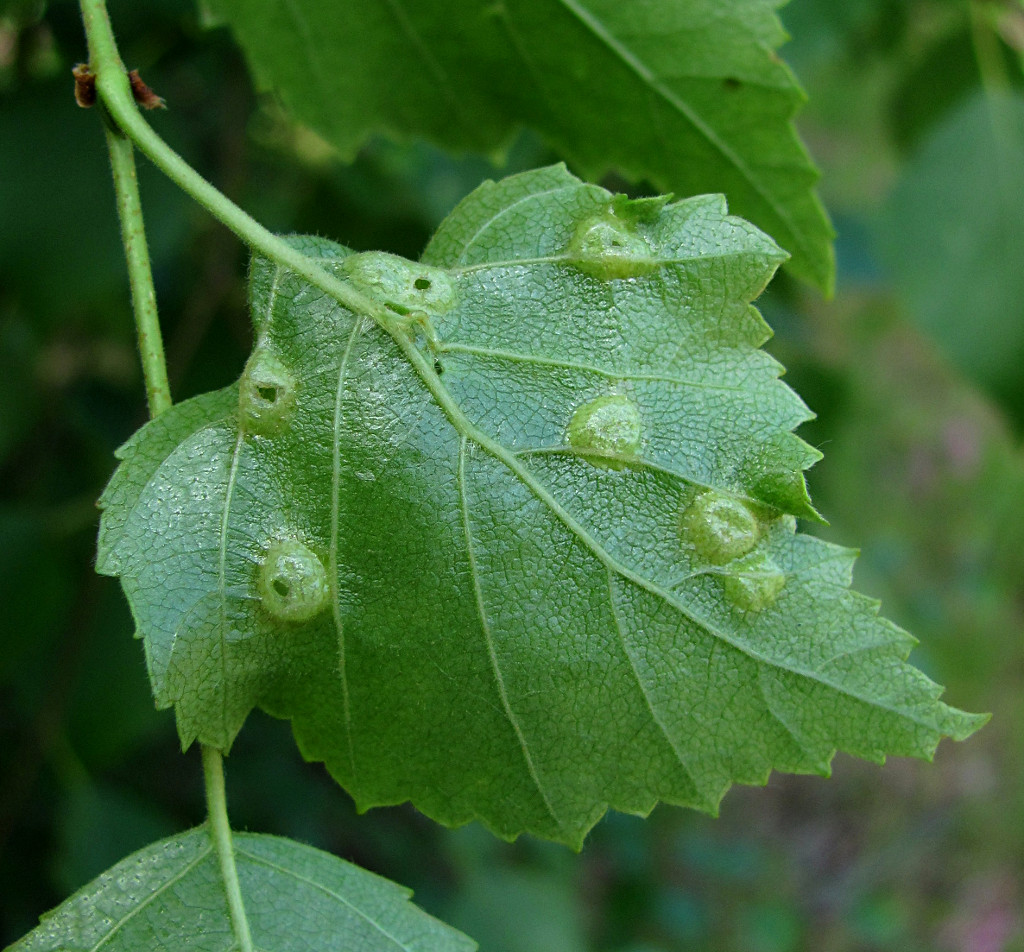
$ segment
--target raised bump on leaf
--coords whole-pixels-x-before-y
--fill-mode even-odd
[[[708,490],[699,494],[682,513],[681,526],[685,540],[692,543],[701,557],[714,564],[722,564],[745,555],[754,548],[761,536],[761,526],[757,518],[747,505],[733,497]]]
[[[239,399],[240,424],[245,431],[263,436],[276,436],[287,427],[295,407],[296,382],[294,376],[280,359],[264,347],[258,347],[249,359],[240,382]]]
[[[420,333],[418,306],[384,328],[362,321],[277,263],[253,262],[258,341],[286,360],[298,386],[295,416],[281,438],[238,440],[236,389],[174,406],[131,440],[105,497],[98,565],[124,579],[160,704],[174,705],[182,738],[226,748],[255,705],[288,717],[305,756],[322,761],[362,808],[407,801],[449,826],[479,819],[507,839],[526,831],[576,845],[608,806],[644,814],[659,798],[714,811],[729,783],[763,781],[771,769],[823,771],[837,748],[873,757],[889,754],[930,756],[943,733],[962,738],[983,721],[940,704],[936,686],[904,662],[910,640],[878,616],[873,602],[848,594],[851,554],[808,536],[791,536],[792,520],[776,516],[804,496],[760,493],[759,477],[799,470],[809,457],[786,433],[806,415],[756,348],[766,334],[747,303],[779,258],[774,244],[726,215],[719,199],[684,200],[634,224],[665,262],[656,275],[602,283],[561,262],[579,220],[614,206],[614,218],[631,224],[627,208],[563,173],[538,172],[483,188],[443,226],[434,261],[458,268],[459,313],[429,319],[451,333],[432,354],[405,331]],[[277,621],[260,596],[260,564],[271,544],[300,537],[327,566],[328,606],[308,623]],[[747,556],[716,566],[679,538],[683,506],[710,487],[747,506],[760,523],[761,539]],[[624,393],[639,407],[644,463],[569,446],[570,421],[580,403]],[[747,559],[763,553],[787,573],[781,595],[759,615],[740,606],[768,604],[742,591]],[[337,246],[301,238],[303,250],[346,278]],[[592,422],[581,411],[572,442],[591,442]],[[430,370],[432,358],[446,365],[440,385]]]
[[[383,252],[367,252],[350,256],[345,261],[344,268],[351,280],[386,305],[402,314],[419,311],[435,314],[447,312],[455,305],[456,295],[454,286],[449,276],[441,269],[409,261],[399,256]]]
[[[609,213],[587,218],[581,222],[569,244],[568,259],[573,266],[591,276],[602,280],[640,277],[658,269],[658,261],[652,257],[650,248],[646,240],[635,231],[630,223],[616,218]]]
[[[330,593],[326,570],[320,559],[305,543],[292,539],[271,543],[260,569],[258,586],[262,604],[273,617],[281,621],[292,622],[308,621],[321,612],[327,605]]]
[[[628,397],[620,394],[607,394],[585,403],[576,409],[570,421],[567,432],[569,443],[572,448],[588,455],[594,464],[619,469],[623,466],[622,459],[634,457],[639,449],[642,435],[642,423],[638,408]],[[594,454],[609,457],[608,459],[595,459]]]
[[[726,597],[741,610],[755,612],[763,611],[774,603],[785,584],[786,576],[771,559],[763,555],[756,555],[729,566],[729,574],[723,577],[723,587]]]

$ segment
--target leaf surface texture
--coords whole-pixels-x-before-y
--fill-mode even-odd
[[[410,891],[319,850],[283,838],[252,834],[234,834],[233,838],[240,885],[255,949],[264,952],[326,952],[340,948],[357,952],[469,952],[477,947],[469,938],[430,917],[409,902]],[[217,857],[205,827],[152,844],[121,861],[42,918],[41,924],[7,952],[163,952],[230,952],[237,949]]]
[[[941,736],[965,737],[982,721],[939,702],[941,689],[905,662],[914,639],[877,615],[877,604],[849,590],[853,553],[796,532],[794,516],[815,518],[801,474],[819,455],[790,432],[810,414],[760,347],[770,332],[750,303],[784,257],[770,238],[726,211],[722,197],[628,200],[579,181],[559,166],[480,186],[442,225],[418,264],[376,253],[359,255],[319,238],[292,241],[382,305],[379,320],[353,314],[320,290],[264,258],[251,265],[251,302],[257,345],[241,384],[178,406],[139,432],[121,451],[123,461],[105,494],[98,568],[121,576],[143,638],[157,702],[175,706],[181,738],[227,748],[253,705],[290,719],[304,756],[323,761],[362,807],[405,801],[448,825],[479,818],[503,837],[529,831],[576,845],[608,806],[643,814],[659,799],[713,812],[730,783],[764,783],[771,769],[825,773],[836,748],[880,762],[888,753],[930,757]]]
[[[612,0],[415,0],[348,0],[343,4],[320,0],[268,4],[255,0],[211,0],[210,7],[232,26],[259,81],[276,89],[291,112],[351,157],[370,133],[382,131],[404,138],[425,137],[450,149],[494,152],[523,124],[538,130],[588,178],[597,179],[612,169],[682,195],[722,191],[736,212],[752,220],[791,253],[794,272],[826,289],[832,282],[831,229],[813,189],[817,175],[793,128],[792,117],[805,98],[790,71],[774,52],[786,36],[775,13],[777,0],[662,0],[641,3]]]

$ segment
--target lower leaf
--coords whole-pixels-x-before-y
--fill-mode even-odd
[[[422,950],[433,952],[471,952],[477,945],[466,936],[427,915],[409,902],[410,891],[324,852],[284,838],[255,834],[236,834],[233,838],[238,874],[254,946],[262,952],[325,952],[342,948],[349,952],[388,952]],[[156,842],[121,861],[42,918],[40,925],[6,952],[138,952],[142,950],[201,949],[205,952],[229,952],[237,947],[216,852],[205,827]]]

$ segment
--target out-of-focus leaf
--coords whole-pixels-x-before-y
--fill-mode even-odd
[[[122,595],[114,585],[102,584],[96,594],[88,631],[81,634],[85,641],[75,685],[70,698],[67,729],[69,740],[77,756],[89,770],[99,770],[123,761],[127,755],[163,731],[174,731],[167,715],[154,709],[153,700],[146,681],[144,656],[139,644],[132,638],[132,621]],[[162,830],[128,846],[132,848],[170,831]],[[123,855],[128,849],[121,849],[117,855]]]
[[[991,403],[931,348],[923,331],[897,316],[900,308],[887,296],[841,312],[817,313],[802,341],[803,357],[786,355],[792,377],[809,393],[818,381],[814,404],[822,408],[821,419],[809,425],[816,438],[828,432],[829,454],[813,472],[812,484],[829,513],[831,526],[818,531],[835,540],[857,530],[865,545],[857,566],[859,584],[879,598],[900,622],[923,634],[919,656],[943,677],[956,674],[964,699],[992,696],[992,672],[1016,656],[1024,592],[1019,553],[1024,550],[1024,459],[1005,420]],[[1013,717],[997,711],[997,719],[1004,727],[1013,723]]]
[[[385,131],[403,139],[422,135],[450,149],[496,151],[522,123],[536,128],[591,179],[615,169],[681,195],[723,191],[736,211],[755,222],[792,254],[792,271],[826,289],[832,284],[831,228],[813,190],[817,175],[791,124],[803,96],[791,73],[774,52],[784,38],[772,0],[623,3],[615,0],[513,0],[485,5],[468,0],[420,0],[410,3],[352,0],[342,5],[322,0],[297,0],[282,6],[251,0],[208,0],[208,6],[233,27],[260,82],[275,88],[293,112],[350,157],[372,131]]]
[[[24,435],[31,430],[40,410],[40,400],[34,376],[38,345],[35,335],[24,315],[0,308],[0,464],[6,463],[8,454]]]
[[[353,952],[392,952],[396,949],[421,949],[433,952],[471,952],[476,946],[470,939],[428,916],[407,901],[411,893],[397,885],[321,851],[285,839],[264,835],[234,834],[233,843],[242,896],[255,947],[266,952],[326,952],[342,947]],[[211,837],[203,827],[150,845],[119,863],[48,914],[33,932],[9,948],[8,952],[129,952],[192,949],[208,952],[229,952],[238,948],[228,910],[223,880]]]
[[[905,150],[914,147],[933,126],[945,116],[951,108],[978,88],[982,84],[976,54],[968,23],[964,22],[961,29],[941,36],[905,73],[895,87],[888,106],[891,127],[896,144]]]
[[[897,290],[905,297],[918,321],[938,342],[946,354],[970,377],[1004,399],[1019,419],[1024,418],[1024,389],[1020,370],[1024,357],[1024,96],[991,94],[974,96],[937,128],[906,167],[878,224],[880,246],[896,281]]]
[[[927,51],[915,59],[912,66],[895,86],[888,107],[891,125],[896,143],[904,150],[913,149],[932,128],[954,108],[982,87],[983,81],[978,62],[978,51],[966,12],[962,23],[957,21],[958,27],[940,35]],[[1001,63],[1002,73],[1019,89],[1024,83],[1024,77],[1018,59],[1009,48],[992,36],[992,53]]]
[[[45,0],[0,0],[0,17],[10,18],[14,24],[19,24],[31,22],[42,16],[46,6]]]
[[[800,69],[826,60],[845,57],[855,53],[878,52],[901,37],[906,14],[902,4],[879,0],[850,0],[838,4],[831,0],[796,0],[782,5],[780,14],[787,31],[793,38],[787,48],[788,58]]]
[[[748,952],[794,952],[803,947],[801,923],[797,912],[792,908],[780,902],[757,904],[743,910],[741,921],[737,923],[738,946]]]
[[[795,533],[793,514],[813,516],[801,473],[819,455],[789,431],[809,413],[759,347],[769,332],[751,304],[783,257],[768,237],[726,212],[721,198],[625,200],[552,167],[480,187],[442,224],[419,265],[379,253],[357,255],[323,240],[294,239],[300,248],[380,302],[380,324],[352,314],[280,266],[257,258],[252,267],[251,300],[258,344],[239,385],[180,405],[144,428],[120,453],[124,461],[105,494],[98,568],[121,577],[143,638],[158,704],[175,705],[181,737],[227,748],[254,704],[291,719],[303,753],[323,761],[363,807],[409,800],[440,821],[455,825],[476,817],[507,838],[527,830],[576,845],[608,805],[643,814],[659,799],[713,811],[731,782],[763,783],[771,769],[825,772],[837,746],[878,761],[888,753],[929,756],[943,733],[963,738],[983,721],[938,703],[939,688],[903,662],[914,641],[848,588],[853,553]]]

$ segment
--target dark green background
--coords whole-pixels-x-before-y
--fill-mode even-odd
[[[783,50],[812,97],[799,125],[823,170],[822,194],[838,226],[838,293],[831,302],[781,277],[761,301],[789,380],[820,416],[801,433],[827,455],[809,476],[815,502],[833,523],[822,534],[862,548],[857,587],[882,598],[885,612],[923,639],[915,661],[949,688],[949,703],[995,713],[991,724],[965,744],[940,746],[936,764],[894,761],[883,769],[839,757],[833,779],[775,777],[766,790],[735,789],[717,819],[661,808],[647,821],[612,814],[596,828],[581,855],[528,838],[505,845],[475,826],[449,833],[404,807],[357,815],[320,766],[302,764],[285,725],[253,714],[227,764],[233,823],[314,843],[414,888],[421,905],[477,937],[484,952],[600,950],[604,952],[1024,949],[1024,646],[1024,374],[1024,98],[1021,93],[1024,8],[1018,3],[795,0],[781,13],[794,38]],[[131,850],[203,819],[198,754],[179,754],[171,713],[153,711],[141,655],[118,583],[92,574],[97,498],[113,466],[112,452],[146,417],[113,200],[98,116],[74,106],[69,68],[86,54],[75,4],[0,1],[0,854],[0,943],[31,929],[39,914]],[[481,159],[373,141],[348,168],[251,85],[229,33],[203,29],[194,8],[168,0],[111,3],[124,56],[170,104],[153,125],[206,176],[273,230],[319,233],[360,249],[380,248],[416,258],[440,217],[483,178],[557,160],[541,141],[525,132],[498,169]],[[238,376],[251,342],[244,300],[245,249],[143,162],[141,185],[175,398],[221,386]]]

